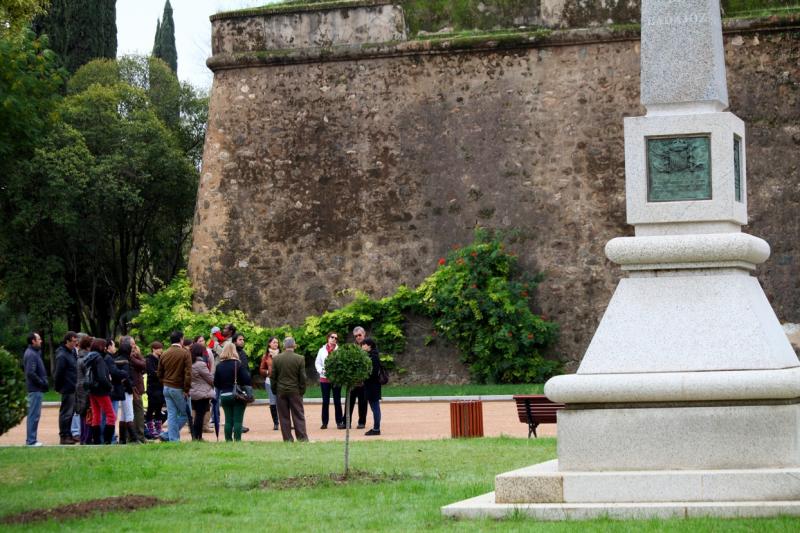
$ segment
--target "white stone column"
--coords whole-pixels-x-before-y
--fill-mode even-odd
[[[635,237],[615,238],[606,245],[606,255],[629,274],[618,285],[576,374],[554,377],[544,386],[547,397],[567,405],[558,415],[558,460],[497,476],[495,494],[445,508],[445,514],[459,515],[459,509],[472,508],[472,515],[501,515],[515,508],[543,519],[675,516],[765,516],[800,513],[800,364],[752,271],[769,257],[769,244],[740,230],[747,222],[746,137],[744,123],[728,109],[719,0],[643,0],[641,97],[647,116],[625,119],[627,222],[635,227]]]

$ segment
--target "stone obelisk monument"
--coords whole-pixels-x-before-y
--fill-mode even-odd
[[[606,245],[606,255],[628,273],[616,290],[576,374],[556,377],[545,385],[547,397],[568,406],[558,414],[558,459],[497,476],[493,493],[445,507],[443,513],[453,516],[504,515],[516,509],[542,519],[577,519],[604,516],[623,518],[800,514],[800,365],[752,270],[770,256],[769,244],[740,230],[747,222],[746,140],[744,122],[727,110],[728,102],[719,0],[642,0],[641,97],[647,116],[625,119],[627,221],[635,227],[635,237],[615,238]]]

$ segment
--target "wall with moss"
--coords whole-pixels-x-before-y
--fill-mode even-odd
[[[377,297],[391,294],[400,283],[416,284],[429,274],[449,248],[469,242],[475,225],[520,231],[512,246],[528,270],[547,274],[537,294],[538,311],[561,323],[563,334],[557,352],[573,366],[581,357],[622,272],[604,257],[603,248],[608,239],[632,233],[624,213],[623,117],[644,113],[639,104],[639,43],[635,32],[583,32],[504,42],[485,37],[459,49],[448,39],[326,52],[315,57],[266,55],[253,61],[216,63],[189,272],[197,288],[197,306],[210,306],[224,298],[263,324],[276,325],[341,305],[350,298],[345,289],[357,288]],[[792,20],[771,29],[748,24],[725,35],[731,107],[748,125],[750,233],[769,240],[774,254],[758,274],[781,320],[800,323],[800,252],[796,245],[800,227],[800,169],[796,155],[800,145],[800,34]]]
[[[602,25],[639,23],[641,0],[398,0],[395,4],[401,5],[405,13],[406,21],[411,36],[429,33],[477,30],[492,30],[525,27],[547,27],[578,28]],[[789,8],[800,8],[800,0],[721,0],[721,6],[726,16],[763,15],[765,11]],[[346,4],[348,0],[290,0],[275,4],[267,4],[265,8],[274,11]]]

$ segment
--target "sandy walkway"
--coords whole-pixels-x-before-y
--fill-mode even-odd
[[[385,402],[381,404],[382,414],[382,435],[378,437],[364,437],[364,430],[351,429],[351,438],[358,440],[366,439],[399,440],[450,438],[449,402]],[[484,436],[500,436],[527,437],[527,426],[519,422],[513,401],[483,401]],[[273,431],[267,405],[255,405],[247,408],[245,415],[245,425],[251,428],[250,432],[244,435],[244,441],[281,441],[280,431]],[[334,429],[320,430],[320,404],[307,404],[305,407],[309,437],[313,441],[344,439],[344,431],[335,429],[335,423],[331,425]],[[48,445],[55,445],[59,443],[57,423],[58,407],[43,407],[39,429],[39,440]],[[0,445],[23,445],[25,440],[25,420],[19,425],[0,437]],[[548,424],[539,427],[537,431],[540,436],[556,436],[556,425]],[[189,439],[188,430],[184,428],[181,439]],[[367,419],[367,430],[371,427],[371,412]],[[215,439],[213,433],[205,438]],[[331,422],[334,413],[331,407]]]

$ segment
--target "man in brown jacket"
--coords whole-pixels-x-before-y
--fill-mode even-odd
[[[170,336],[171,346],[160,356],[157,374],[163,386],[163,392],[167,407],[168,419],[168,432],[160,434],[159,438],[164,441],[180,441],[180,431],[184,424],[188,422],[186,401],[191,385],[191,357],[189,351],[183,347],[183,333],[175,330]]]
[[[303,398],[306,388],[306,381],[305,362],[304,358],[294,352],[296,345],[295,340],[291,337],[287,337],[284,342],[284,350],[273,359],[270,385],[273,393],[277,395],[277,406],[279,422],[283,440],[289,442],[293,441],[291,430],[293,424],[298,441],[308,441],[303,404]]]

